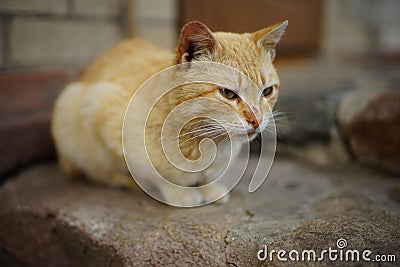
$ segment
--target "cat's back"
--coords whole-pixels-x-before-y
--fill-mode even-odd
[[[171,65],[174,60],[174,54],[170,51],[160,47],[148,41],[137,38],[132,38],[124,40],[96,59],[85,71],[80,78],[80,82],[91,84],[101,82],[115,82],[127,87],[137,86],[153,74]]]

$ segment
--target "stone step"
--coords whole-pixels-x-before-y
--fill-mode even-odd
[[[305,249],[337,249],[337,239],[347,239],[348,249],[371,250],[373,254],[394,254],[400,261],[400,180],[396,177],[362,168],[354,165],[336,169],[319,169],[289,158],[277,157],[267,180],[259,190],[251,194],[247,193],[248,179],[244,178],[234,190],[230,202],[225,205],[210,205],[198,208],[174,208],[157,202],[142,192],[107,188],[90,184],[84,180],[73,180],[66,177],[55,164],[45,164],[26,170],[6,183],[0,190],[0,248],[19,262],[32,266],[142,266],[146,265],[197,266],[254,266],[260,263],[256,254],[267,245],[270,250],[301,251]],[[267,258],[263,264],[282,265],[275,255],[272,263]],[[290,262],[294,265],[302,263]],[[326,257],[326,264],[330,263]]]

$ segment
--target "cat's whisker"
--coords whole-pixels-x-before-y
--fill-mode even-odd
[[[190,138],[179,144],[181,145],[186,143],[187,142],[202,136],[209,135],[221,132],[221,131],[223,128],[219,129],[217,129],[206,132],[193,136]]]
[[[222,128],[221,128],[215,127],[217,128],[204,128],[200,130],[202,131],[197,131],[193,133],[190,133],[194,135],[192,136],[199,136],[200,134],[202,135],[208,133],[213,133],[213,132],[222,130]]]
[[[187,135],[196,133],[197,132],[201,132],[212,129],[216,129],[219,127],[215,126],[202,126],[200,127],[194,128],[194,129],[188,132],[186,132],[182,134],[181,134],[176,138],[180,138]]]
[[[272,126],[268,126],[264,129],[267,131],[271,134],[275,134],[276,132],[276,128]]]
[[[225,134],[227,134],[227,131],[225,129],[221,129],[221,131],[214,133],[214,135],[217,134],[216,136],[210,136],[211,139],[215,139]]]
[[[217,135],[218,136],[212,136],[214,137],[210,138],[214,140],[226,134],[228,135],[229,138],[229,136],[227,132],[225,131],[223,131],[223,132]]]
[[[206,119],[196,120],[194,121],[184,125],[185,127],[201,123],[206,122],[214,123],[215,122],[214,120],[209,118],[204,118]]]
[[[214,121],[203,120],[205,121],[198,121],[194,123],[187,124],[183,127],[186,128],[189,126],[195,125],[197,126],[192,129],[200,127],[216,126],[220,126],[222,125]],[[195,124],[200,124],[198,125]]]
[[[277,117],[279,118],[275,117],[273,118],[275,123],[278,122],[282,121],[288,118],[286,117]]]
[[[201,126],[202,127],[197,127],[192,130],[192,131],[181,134],[171,140],[173,141],[181,139],[181,138],[191,134],[193,135],[193,137],[187,140],[185,140],[182,144],[186,142],[186,141],[190,141],[193,138],[193,139],[199,136],[205,135],[205,134],[219,131],[224,128],[215,126],[211,127],[207,127]],[[170,137],[168,140],[164,139],[162,140],[165,141],[171,141]]]
[[[271,112],[273,113],[269,115],[270,119],[272,116],[275,122],[276,122],[287,118],[289,114],[288,112],[283,112],[275,110],[275,111]]]
[[[188,129],[192,130],[204,127],[211,125],[215,125],[211,122],[207,124],[202,123],[204,124],[195,125],[196,124],[199,122],[197,122],[196,123],[192,123],[184,125],[182,128],[182,129],[186,128],[190,128]],[[194,124],[195,126],[193,128],[193,126]],[[192,127],[190,127],[188,126],[192,126]]]
[[[283,115],[287,115],[290,113],[288,112],[281,111],[277,110],[275,110],[271,112],[273,113],[271,114],[278,116]]]
[[[230,137],[228,133],[227,136],[220,142],[222,143],[229,139],[230,139]]]
[[[209,131],[214,130],[220,129],[222,128],[218,125],[209,125],[205,126],[197,127],[192,130],[188,132],[183,133],[179,135],[178,135],[176,139],[178,139],[188,135]]]

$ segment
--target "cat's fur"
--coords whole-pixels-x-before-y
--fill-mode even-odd
[[[270,96],[264,97],[258,93],[247,92],[245,88],[237,88],[238,96],[245,95],[251,103],[253,111],[238,98],[233,101],[222,96],[218,87],[213,85],[181,87],[169,96],[170,101],[165,101],[153,114],[155,119],[150,124],[153,129],[146,138],[159,139],[162,121],[175,104],[201,96],[205,96],[222,101],[235,110],[248,128],[249,133],[237,132],[236,125],[227,125],[234,134],[248,134],[250,138],[254,138],[253,131],[260,132],[266,128],[268,121],[268,109],[273,107],[278,97],[279,85],[279,78],[272,63],[275,55],[275,48],[286,28],[287,22],[277,24],[253,33],[240,34],[221,32],[212,33],[205,25],[199,22],[191,22],[182,29],[176,53],[172,53],[146,41],[138,39],[127,39],[101,56],[90,65],[77,82],[68,85],[56,101],[52,121],[52,131],[60,163],[64,171],[72,175],[84,174],[91,180],[109,185],[131,187],[134,183],[130,176],[123,156],[122,141],[122,126],[124,114],[128,104],[136,89],[150,76],[174,64],[196,61],[211,61],[227,65],[237,69],[249,77],[261,90],[273,85],[274,89]],[[197,205],[210,199],[225,189],[216,185],[213,189],[206,192],[199,190],[197,194],[186,194],[177,190],[173,192],[159,188],[165,199],[183,206]],[[204,183],[213,178],[218,171],[209,170],[201,174],[194,176],[172,173],[169,179],[178,184],[188,186]],[[195,138],[182,146],[182,153],[189,158],[195,159],[198,155],[198,140]],[[155,142],[153,147],[147,148],[154,157],[160,157],[158,168],[170,168],[163,158],[159,143]],[[218,151],[222,163],[227,158],[226,148],[221,147]],[[209,105],[209,111],[217,110],[218,106]],[[195,115],[199,115],[195,106],[190,110]],[[240,146],[242,141],[235,141],[234,146]],[[146,155],[136,155],[139,159]],[[136,136],[129,137],[134,141]]]

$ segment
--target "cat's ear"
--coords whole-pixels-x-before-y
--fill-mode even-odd
[[[214,36],[208,27],[202,23],[197,21],[193,21],[186,24],[182,29],[180,33],[177,52],[178,59],[179,63],[189,62],[202,56],[206,56],[211,54],[217,42]]]
[[[256,42],[258,46],[262,47],[267,50],[271,50],[275,49],[281,38],[285,32],[288,22],[287,20],[286,20],[282,22],[268,27],[260,30],[254,33],[253,32],[253,37]]]

